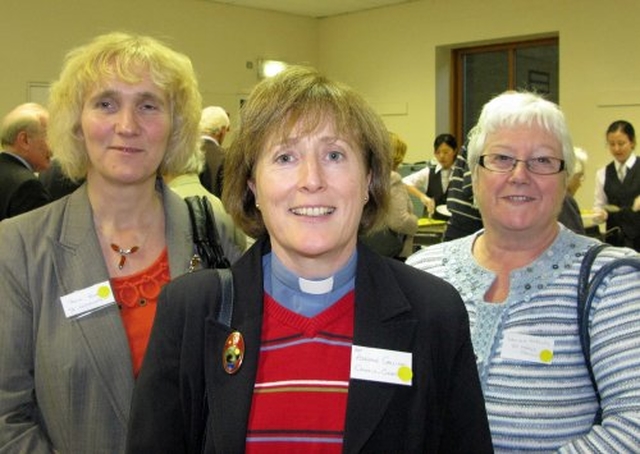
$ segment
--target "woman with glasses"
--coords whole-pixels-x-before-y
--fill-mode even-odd
[[[485,227],[472,235],[426,248],[409,257],[407,263],[448,280],[460,292],[469,313],[472,339],[496,452],[640,452],[640,273],[628,267],[621,268],[606,278],[595,297],[590,314],[591,362],[601,399],[599,404],[581,348],[577,322],[577,295],[579,271],[585,252],[598,240],[576,234],[557,222],[569,180],[574,170],[575,156],[564,116],[556,105],[534,94],[510,92],[497,96],[484,106],[478,122],[469,135],[468,157],[476,202]],[[631,249],[610,247],[600,253],[593,266],[594,271],[614,258],[635,255]],[[594,423],[599,407],[602,411],[602,421]]]

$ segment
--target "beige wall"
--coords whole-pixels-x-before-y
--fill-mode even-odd
[[[0,53],[2,65],[0,72],[0,115],[27,99],[28,82],[49,82],[57,78],[63,57],[68,50],[85,42],[95,35],[109,31],[119,30],[148,34],[161,39],[191,57],[199,77],[204,103],[224,106],[235,118],[240,98],[247,93],[258,80],[256,62],[258,58],[278,58],[316,64],[318,20],[216,4],[201,0],[2,0],[0,35]],[[247,61],[255,64],[253,69],[246,69]]]
[[[640,135],[640,33],[637,19],[640,15],[640,2],[636,0],[541,0],[534,2],[527,0],[425,0],[408,4],[320,21],[319,41],[320,45],[319,64],[328,74],[356,86],[381,111],[389,128],[404,136],[409,146],[407,161],[422,160],[429,156],[434,136],[448,129],[448,95],[447,76],[441,72],[443,50],[498,40],[508,40],[542,36],[558,36],[560,47],[560,103],[567,116],[575,144],[586,149],[591,157],[587,167],[587,179],[578,194],[578,200],[582,207],[590,207],[593,199],[593,182],[595,169],[611,161],[603,139],[606,128],[612,121],[622,118],[632,122]]]
[[[354,86],[379,110],[389,127],[405,138],[409,145],[408,161],[424,160],[436,134],[448,129],[447,55],[450,48],[500,40],[557,35],[560,41],[560,103],[567,115],[575,143],[590,152],[587,180],[577,197],[582,206],[591,206],[594,170],[610,160],[604,145],[604,131],[611,121],[621,118],[631,121],[640,130],[640,33],[637,19],[640,15],[640,2],[636,0],[435,0],[426,0],[366,12],[319,20],[213,4],[200,0],[30,0],[3,0],[0,55],[3,66],[0,76],[0,112],[5,112],[15,105],[26,100],[28,82],[49,82],[57,76],[64,52],[98,33],[118,29],[146,33],[162,38],[191,57],[199,74],[205,103],[224,105],[235,117],[239,100],[257,81],[256,68],[247,69],[245,64],[266,57],[316,65],[330,75]]]

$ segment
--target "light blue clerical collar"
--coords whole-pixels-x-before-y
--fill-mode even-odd
[[[357,252],[352,255],[346,265],[335,274],[322,279],[310,280],[300,277],[286,268],[273,252],[263,256],[264,289],[270,296],[280,304],[290,310],[306,317],[313,317],[331,306],[354,288],[357,259]]]

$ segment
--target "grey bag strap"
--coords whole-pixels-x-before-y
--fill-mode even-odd
[[[640,270],[640,259],[637,257],[626,257],[613,260],[605,264],[596,272],[591,280],[589,280],[592,265],[596,257],[601,250],[608,246],[608,244],[603,243],[592,246],[584,256],[580,271],[578,289],[578,326],[581,345],[587,369],[599,404],[601,399],[591,364],[590,351],[589,314],[592,302],[598,287],[602,282],[606,276],[616,268],[623,266],[629,266]],[[596,416],[595,420],[596,424],[601,422],[602,412],[601,406]]]
[[[600,395],[592,368],[590,354],[589,314],[591,306],[592,297],[588,298],[591,289],[590,274],[594,260],[601,250],[608,246],[605,242],[590,247],[585,254],[581,266],[578,284],[577,314],[578,326],[581,347],[590,379],[595,392],[599,407],[595,420],[596,423],[601,423],[601,418]]]
[[[221,286],[220,288],[221,294],[219,310],[216,318],[218,322],[230,328],[232,319],[234,299],[233,278],[231,270],[227,268],[220,268],[215,270],[218,274]]]

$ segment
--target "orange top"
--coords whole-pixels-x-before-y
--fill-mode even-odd
[[[156,261],[146,269],[132,275],[116,278],[110,280],[117,304],[120,310],[132,357],[134,376],[138,375],[147,346],[155,314],[157,300],[162,288],[170,279],[167,248],[165,248]]]

